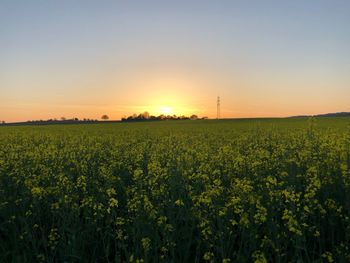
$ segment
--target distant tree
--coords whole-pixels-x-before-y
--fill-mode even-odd
[[[108,120],[109,119],[108,115],[104,115],[100,118],[103,120]]]
[[[60,121],[65,121],[67,119],[64,117],[59,118],[62,120]]]
[[[149,119],[150,118],[150,114],[146,111],[147,112],[144,112],[142,117],[144,118],[142,119]]]
[[[198,118],[198,116],[193,114],[194,115],[191,115],[190,119],[193,120],[197,120]]]

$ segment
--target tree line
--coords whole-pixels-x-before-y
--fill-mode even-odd
[[[166,115],[162,114],[158,116],[151,115],[147,112],[143,112],[145,113],[135,114],[132,115],[127,117],[124,117],[120,120],[123,122],[142,121],[153,121],[172,120],[192,120],[203,119],[207,119],[207,117],[201,117],[201,118],[194,114],[190,116],[186,116],[182,115],[181,116],[173,115]]]
[[[200,117],[194,114],[187,116],[183,115],[179,116],[175,115],[166,115],[162,114],[157,116],[151,115],[147,112],[138,114],[134,114],[127,117],[123,117],[121,120],[122,122],[126,122],[149,121],[153,121],[176,120],[188,120],[209,119],[206,117]],[[100,122],[96,119],[85,118],[81,119],[75,117],[73,118],[68,118],[62,117],[58,119],[56,118],[44,120],[40,119],[41,120],[29,120],[25,122],[18,122],[17,124],[44,124],[69,123],[82,123],[87,122],[85,123]],[[108,121],[110,116],[103,114],[100,119],[103,121]],[[6,122],[0,120],[0,125],[5,125]]]

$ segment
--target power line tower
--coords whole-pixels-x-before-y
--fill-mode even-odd
[[[220,119],[221,117],[220,101],[220,96],[218,96],[217,99],[217,119]]]

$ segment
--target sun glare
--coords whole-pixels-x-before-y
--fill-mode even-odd
[[[160,114],[167,115],[173,115],[174,113],[173,108],[169,106],[161,106],[159,109]]]

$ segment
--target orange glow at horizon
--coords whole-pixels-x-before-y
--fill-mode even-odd
[[[149,71],[142,69],[142,71],[131,72],[124,72],[123,77],[117,76],[112,76],[101,81],[96,80],[96,85],[87,86],[83,93],[79,89],[71,91],[71,96],[53,96],[50,92],[43,89],[35,91],[36,100],[31,100],[17,92],[11,100],[0,102],[0,120],[8,122],[55,119],[76,117],[80,119],[88,118],[95,119],[100,119],[103,114],[107,114],[111,120],[118,120],[124,117],[145,112],[155,116],[166,115],[188,116],[195,114],[201,117],[216,118],[216,101],[218,90],[214,87],[220,87],[221,107],[221,118],[279,117],[285,117],[297,115],[309,115],[340,111],[347,111],[347,100],[339,101],[335,93],[331,91],[319,89],[317,100],[309,99],[315,97],[314,93],[310,90],[305,89],[302,81],[294,82],[288,82],[289,87],[299,87],[287,93],[283,90],[278,90],[273,87],[283,85],[282,81],[274,83],[271,79],[258,78],[252,80],[243,76],[235,76],[234,79],[221,77],[215,77],[203,72],[184,72],[180,69],[173,69],[165,72],[158,69]],[[334,105],[336,101],[338,111]]]
[[[118,96],[123,96],[125,103],[125,115],[131,115],[134,113],[138,114],[147,111],[151,115],[175,115],[179,116],[183,115],[198,114],[199,109],[195,99],[196,98],[200,88],[199,81],[194,78],[194,76],[189,76],[184,74],[176,73],[169,74],[169,73],[152,72],[153,74],[144,72],[136,79],[129,80],[127,83],[124,83],[125,91]]]

